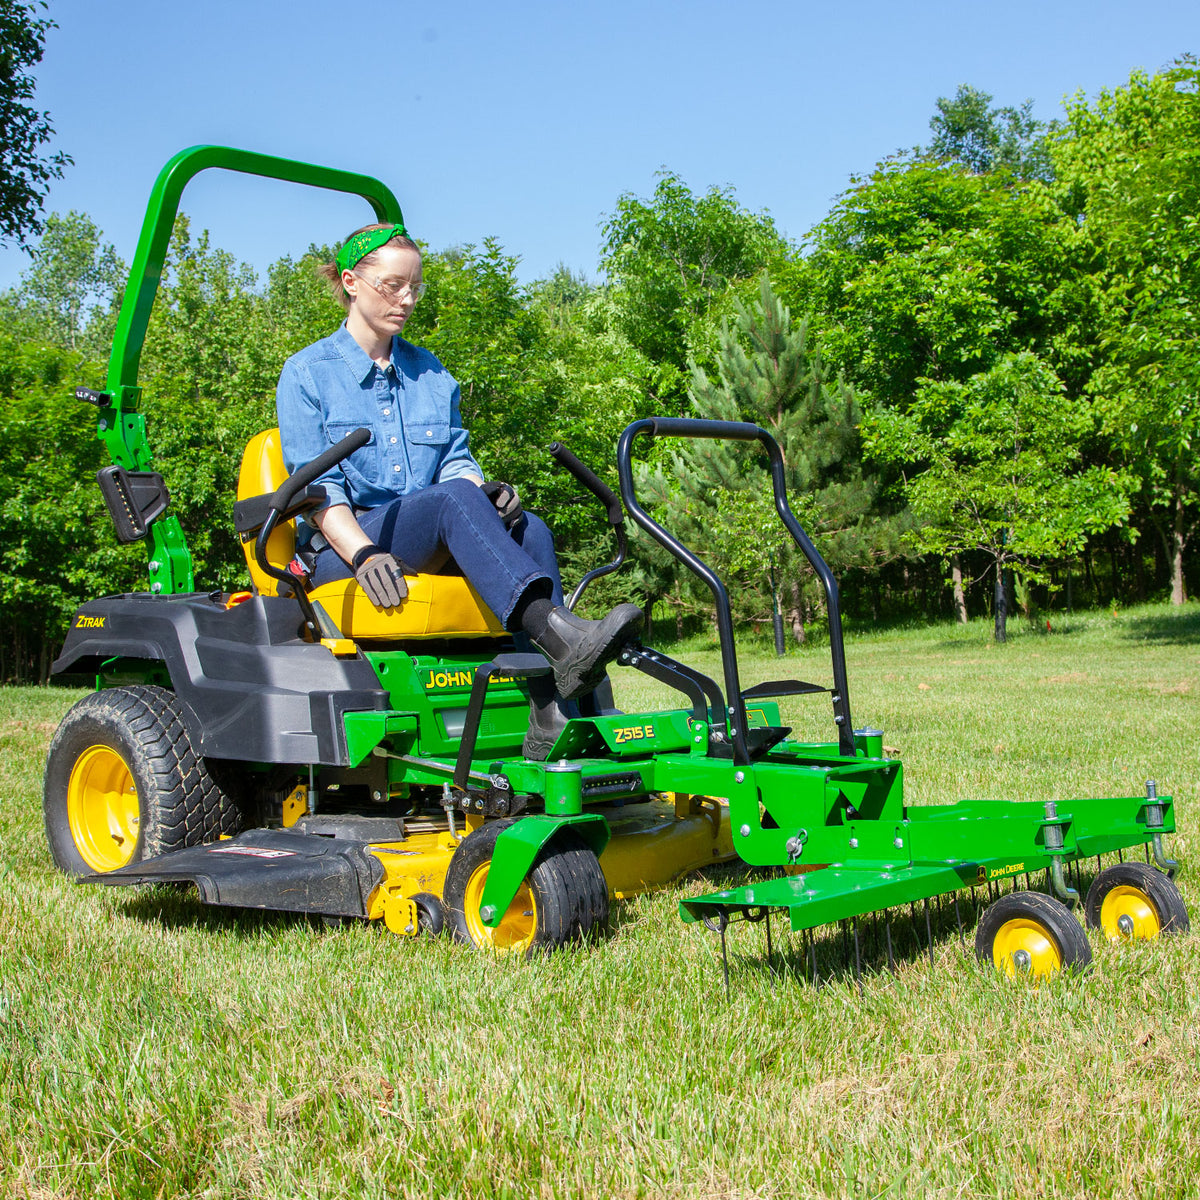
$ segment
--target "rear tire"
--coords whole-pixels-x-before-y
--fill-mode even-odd
[[[479,908],[497,838],[514,820],[493,820],[467,836],[457,848],[447,872],[443,896],[451,931],[457,941],[506,953],[523,953],[528,957],[583,939],[607,926],[609,908],[607,886],[596,855],[568,828],[540,851],[500,924],[493,929],[483,923]]]
[[[240,808],[215,782],[204,759],[195,753],[176,696],[166,689],[149,684],[106,689],[86,696],[70,709],[52,739],[45,770],[43,807],[47,837],[54,862],[68,874],[105,873],[146,858],[237,833],[243,824]]]

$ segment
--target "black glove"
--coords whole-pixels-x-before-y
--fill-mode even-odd
[[[511,527],[522,514],[523,510],[517,491],[512,485],[498,481],[488,481],[481,484],[481,489],[494,505],[505,527]]]
[[[352,564],[355,579],[373,605],[381,609],[397,607],[409,593],[405,579],[405,564],[377,545],[368,544],[356,552]]]

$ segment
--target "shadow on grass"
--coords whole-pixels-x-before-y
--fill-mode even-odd
[[[311,914],[210,905],[202,902],[197,887],[190,883],[164,882],[137,886],[133,893],[118,903],[117,909],[124,916],[171,930],[188,929],[227,933],[240,938],[259,938],[266,932],[280,932],[307,925],[317,931],[362,923],[354,919],[326,918]]]
[[[1129,619],[1124,635],[1128,640],[1143,641],[1164,645],[1188,645],[1200,642],[1200,606],[1189,605],[1182,608],[1136,616]]]

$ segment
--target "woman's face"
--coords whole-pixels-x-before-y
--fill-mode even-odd
[[[387,244],[372,255],[369,264],[360,264],[350,271],[343,272],[342,284],[352,299],[351,311],[377,334],[400,334],[415,306],[422,283],[421,255],[411,248]]]

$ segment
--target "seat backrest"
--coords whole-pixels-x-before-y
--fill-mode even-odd
[[[396,610],[377,610],[353,579],[336,580],[309,591],[310,600],[322,607],[346,637],[382,640],[433,638],[503,638],[504,628],[463,576],[420,574],[407,577],[408,597]],[[239,473],[237,499],[242,500],[275,492],[287,476],[277,428],[257,433],[246,446]],[[283,567],[295,554],[295,527],[291,521],[282,523],[272,533],[267,548],[269,562]],[[254,539],[243,544],[252,580],[260,595],[277,596],[277,581],[261,570],[254,557]]]
[[[278,431],[276,427],[256,434],[248,444],[242,458],[237,487],[237,499],[242,500],[275,492],[287,477]],[[295,552],[295,525],[289,521],[280,524],[272,533],[268,541],[268,560],[281,567],[291,560]],[[260,594],[272,596],[277,594],[278,581],[261,570],[254,557],[254,538],[243,544],[251,578]]]

